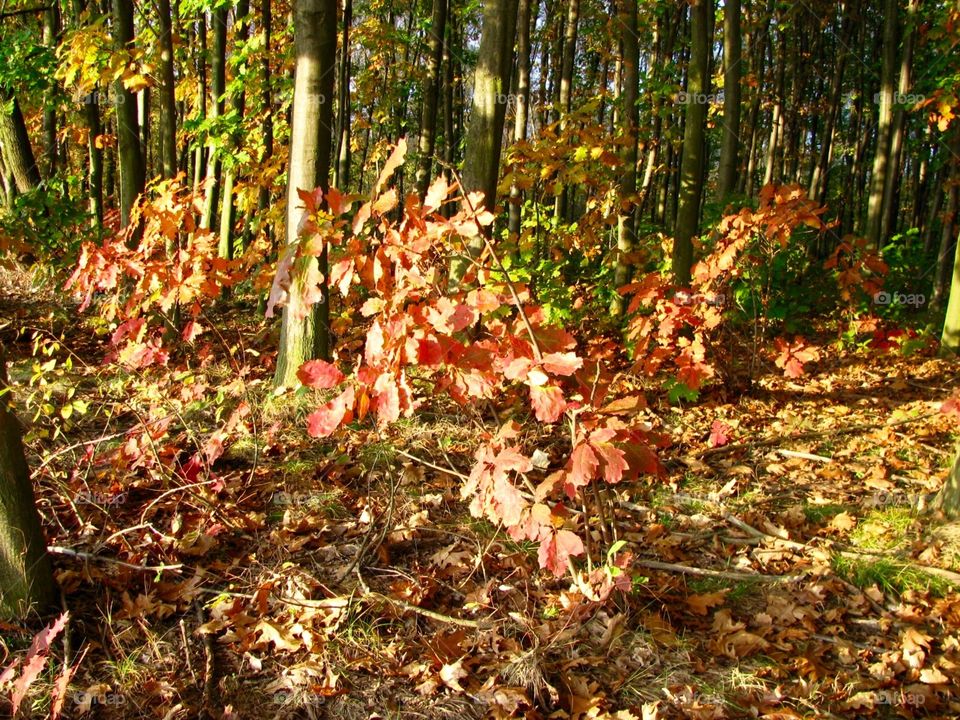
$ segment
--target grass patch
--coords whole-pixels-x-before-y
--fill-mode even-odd
[[[858,547],[871,551],[887,552],[904,547],[913,533],[917,517],[914,511],[906,507],[895,506],[872,511],[864,516],[850,536],[850,541]]]
[[[815,524],[821,524],[830,520],[835,516],[850,509],[849,506],[838,504],[813,504],[805,503],[803,509],[804,515],[808,522]]]
[[[691,594],[707,594],[725,589],[729,590],[725,600],[735,602],[744,600],[754,595],[759,583],[751,580],[735,581],[721,578],[705,577],[703,578],[696,578],[688,581],[687,586]]]
[[[919,569],[888,558],[876,559],[854,559],[836,555],[832,563],[834,571],[840,576],[860,588],[875,586],[885,593],[891,593],[898,596],[908,591],[928,592],[936,596],[943,596],[953,589],[950,583],[943,579],[926,573]]]

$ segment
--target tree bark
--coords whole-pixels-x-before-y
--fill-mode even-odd
[[[885,239],[882,235],[884,207],[884,194],[887,177],[890,172],[890,153],[897,54],[897,32],[899,20],[899,0],[886,0],[884,7],[884,27],[882,41],[882,60],[877,127],[877,140],[872,169],[865,236],[871,245],[878,248]]]
[[[443,39],[445,30],[447,11],[447,0],[433,0],[433,5],[430,28],[427,43],[427,70],[423,96],[419,140],[418,146],[419,154],[419,164],[416,177],[417,192],[422,200],[426,193],[431,180],[431,173],[436,137],[437,110],[439,96],[440,76],[443,54]]]
[[[351,148],[351,104],[350,81],[351,65],[350,42],[350,31],[352,23],[352,0],[345,0],[342,24],[341,45],[337,87],[338,99],[338,119],[337,123],[338,135],[333,185],[343,191],[348,190],[350,182]],[[440,43],[440,55],[442,56],[442,33]],[[444,5],[446,10],[446,0],[440,0]]]
[[[226,58],[228,6],[222,5],[214,10],[212,15],[213,27],[213,51],[211,63],[211,119],[215,121],[224,115],[225,104],[224,97],[226,90]],[[205,185],[204,207],[201,219],[201,228],[206,229],[213,228],[219,201],[222,166],[220,152],[211,146],[208,151],[207,170]]]
[[[636,216],[634,212],[637,178],[639,110],[638,106],[639,90],[639,45],[637,35],[637,4],[631,0],[623,0],[620,9],[620,17],[623,72],[622,105],[622,133],[626,140],[622,153],[624,170],[619,182],[620,210],[618,217],[617,251],[614,269],[614,290],[629,283],[632,272],[632,265],[625,256],[633,251],[636,238]],[[612,315],[621,315],[624,309],[624,298],[617,293],[611,306]]]
[[[34,611],[43,612],[53,604],[56,590],[39,515],[36,509],[32,485],[21,439],[21,428],[11,409],[3,349],[0,347],[0,619],[24,618]]]
[[[25,193],[37,187],[42,180],[29,137],[23,115],[16,97],[8,92],[2,92],[3,100],[12,106],[10,113],[0,111],[0,144],[7,169],[12,174],[18,193]]]
[[[162,155],[161,157],[163,178],[173,179],[177,173],[176,109],[173,34],[170,0],[158,0],[158,11],[160,30],[159,36],[161,73],[160,106]]]
[[[685,287],[689,285],[693,258],[693,238],[698,231],[703,185],[704,138],[707,114],[706,96],[708,88],[708,14],[712,6],[712,0],[695,0],[690,9],[691,52],[686,93],[687,100],[681,164],[681,180],[672,256],[672,269],[676,284]]]
[[[725,201],[735,189],[739,162],[739,139],[741,122],[741,89],[740,85],[741,67],[741,53],[740,0],[726,0],[724,7],[724,32],[723,73],[724,77],[723,128],[719,166],[718,191],[721,202]]]
[[[115,85],[120,184],[120,202],[121,228],[129,225],[131,212],[136,198],[144,189],[146,172],[141,147],[136,95],[125,88],[119,79]],[[113,0],[115,43],[119,51],[126,52],[128,46],[134,39],[134,9],[133,0]]]
[[[537,0],[519,0],[518,9],[516,105],[513,136],[514,143],[526,141],[530,102],[531,17],[536,18],[536,13],[532,10],[531,5],[536,5]],[[523,193],[515,183],[511,185],[509,211],[508,232],[515,237],[519,237],[521,230]]]
[[[328,187],[332,139],[331,131],[336,52],[337,0],[294,0],[294,40],[296,60],[288,174],[286,242],[291,246],[299,241],[297,229],[302,215],[302,204],[297,191]],[[329,294],[326,290],[327,256],[325,250],[320,258],[303,258],[297,261],[291,272],[289,299],[283,310],[279,350],[274,381],[277,386],[294,386],[298,384],[296,372],[305,361],[317,357],[329,359],[330,351],[329,318]],[[323,279],[323,298],[310,309],[304,308],[303,296],[311,264],[318,263]]]
[[[510,81],[517,0],[492,0],[484,5],[483,23],[478,60],[474,76],[473,103],[466,140],[463,175],[464,193],[480,192],[484,206],[492,212],[496,199],[496,189],[499,171],[505,113]],[[461,256],[453,259],[450,268],[450,282],[452,287],[458,286],[470,264],[470,258],[478,258],[484,247],[484,236],[478,236],[468,241],[469,258]]]

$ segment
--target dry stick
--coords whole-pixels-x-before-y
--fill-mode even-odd
[[[731,571],[722,571],[644,559],[636,559],[633,564],[651,569],[707,577],[741,581],[790,582],[795,582],[803,580],[803,575],[783,576],[775,576],[752,573],[743,573]]]
[[[908,418],[888,423],[864,423],[843,428],[804,432],[791,435],[772,438],[707,449],[695,455],[696,459],[701,459],[735,452],[742,449],[751,449],[772,446],[802,440],[808,440],[837,435],[849,434],[882,428],[890,428],[923,420],[938,415],[940,411],[934,411],[912,418]]]
[[[93,554],[75,550],[60,546],[48,546],[46,550],[50,553],[108,563],[135,570],[150,572],[179,571],[183,568],[183,564],[159,565],[138,565],[108,557]]]
[[[403,456],[413,461],[435,470],[458,478],[464,481],[469,480],[468,476],[454,470],[442,467],[433,463],[413,455],[398,448],[393,449],[398,454]]]
[[[360,599],[374,599],[384,601],[406,611],[412,612],[439,622],[478,629],[488,629],[494,626],[494,621],[488,620],[473,620],[446,615],[410,604],[394,598],[371,591],[363,594]]]
[[[751,526],[731,514],[726,514],[723,518],[745,532],[761,539],[773,539],[792,549],[810,549],[809,545],[785,539],[766,533]],[[896,559],[909,566],[943,579],[960,586],[960,574],[949,570],[918,563]],[[850,559],[866,558],[891,560],[891,556],[874,553],[843,549],[842,546],[836,545],[837,551],[841,556]]]

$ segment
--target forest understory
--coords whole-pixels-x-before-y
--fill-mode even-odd
[[[631,558],[628,590],[600,603],[590,587],[537,570],[536,544],[512,541],[490,522],[470,516],[458,490],[480,438],[497,430],[495,417],[439,401],[385,431],[358,430],[317,445],[305,435],[303,398],[270,392],[270,337],[247,297],[219,303],[210,357],[188,370],[196,384],[221,388],[226,406],[247,403],[251,432],[237,434],[210,467],[189,467],[189,447],[204,447],[222,426],[217,402],[190,407],[159,391],[150,371],[129,373],[98,361],[104,349],[54,287],[36,288],[22,271],[4,273],[0,304],[6,322],[0,330],[27,435],[37,497],[69,619],[28,699],[39,716],[61,669],[76,665],[64,711],[66,717],[368,718],[521,717],[535,718],[956,717],[960,643],[960,524],[937,519],[926,507],[948,471],[957,428],[938,408],[957,380],[957,366],[921,349],[906,357],[895,349],[832,350],[799,381],[765,367],[749,389],[735,377],[707,388],[696,403],[673,403],[655,389],[639,415],[673,441],[661,450],[663,477],[610,486],[571,511],[576,525],[589,513],[588,543],[620,542]],[[563,455],[562,428],[525,424],[524,444],[547,458]],[[22,654],[33,639],[30,625],[2,625],[6,658]],[[145,418],[167,417],[153,444],[142,443]],[[37,367],[52,359],[59,369],[39,383]],[[78,402],[85,412],[63,413]]]

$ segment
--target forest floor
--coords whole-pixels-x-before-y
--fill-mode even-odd
[[[79,318],[61,296],[6,273],[0,279],[0,329],[26,437],[38,501],[70,620],[48,669],[31,688],[29,717],[44,717],[54,679],[65,660],[78,665],[64,711],[69,718],[619,718],[773,718],[958,717],[960,710],[960,530],[925,510],[952,462],[958,429],[938,408],[958,385],[960,368],[921,349],[907,357],[894,348],[840,348],[825,337],[821,357],[800,380],[764,371],[742,393],[720,383],[707,387],[695,404],[671,405],[660,391],[650,393],[645,419],[671,441],[660,451],[665,477],[612,487],[597,503],[633,558],[632,590],[596,604],[580,588],[537,568],[536,545],[511,541],[493,525],[471,517],[458,491],[480,436],[496,428],[488,409],[466,410],[434,401],[415,417],[381,433],[365,425],[317,443],[303,429],[311,398],[271,392],[269,357],[275,341],[254,309],[234,300],[221,303],[206,353],[171,358],[167,369],[131,372],[103,362],[107,337],[97,337],[95,319]],[[39,625],[3,625],[4,654],[23,655]],[[525,446],[559,458],[564,439],[526,423]],[[195,460],[219,442],[224,452],[210,465]]]

